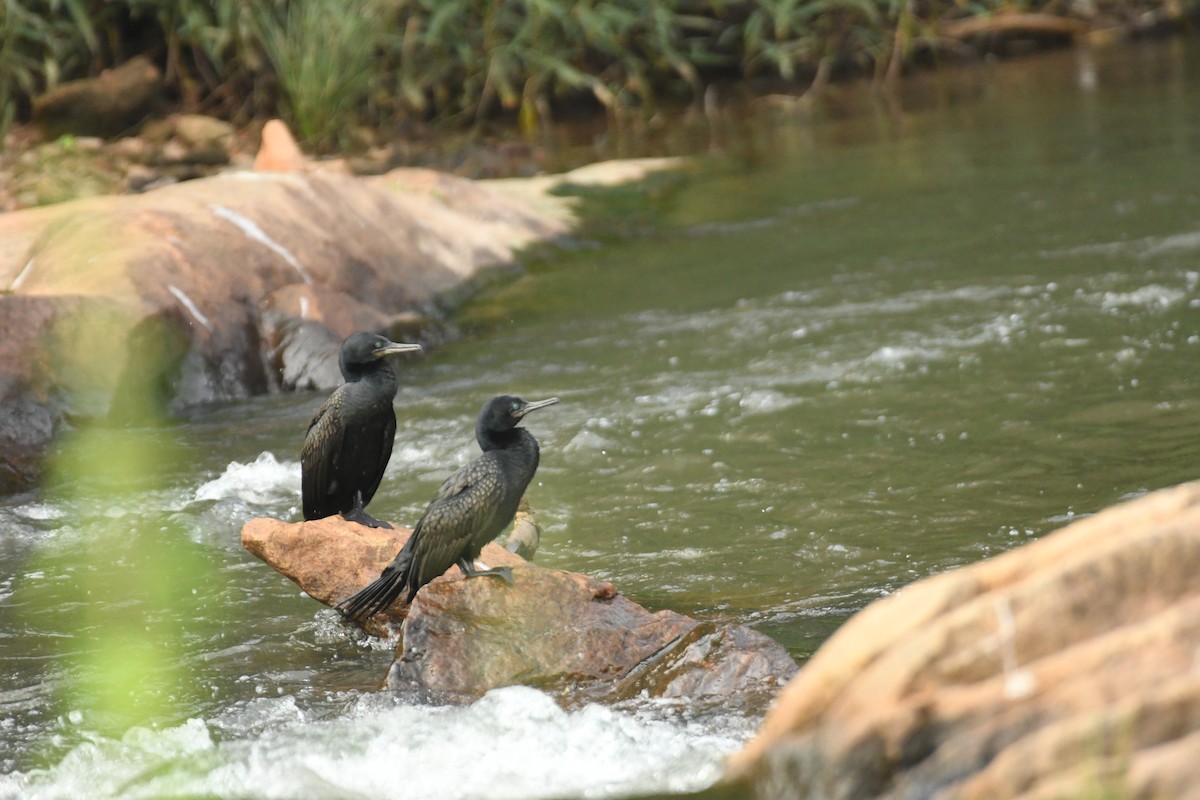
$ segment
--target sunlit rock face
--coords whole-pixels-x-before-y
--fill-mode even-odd
[[[653,697],[680,697],[752,707],[765,703],[797,668],[781,645],[746,627],[700,621],[666,610],[652,613],[618,592],[614,585],[580,574],[536,566],[493,543],[484,548],[481,560],[491,566],[512,566],[514,586],[489,576],[466,580],[456,568],[421,589],[410,607],[398,602],[366,623],[367,631],[381,635],[398,626],[402,638],[386,681],[387,688],[424,690],[452,697],[474,698],[493,688],[517,684],[535,686],[560,696],[565,702],[624,699],[644,692]],[[288,523],[272,519],[252,519],[242,530],[243,546],[297,583],[313,598],[332,606],[376,578],[407,539],[410,531],[371,529],[334,517],[310,522]]]
[[[1200,482],[1154,493],[1081,521],[1016,551],[920,582],[874,604],[849,621],[816,654],[786,688],[756,738],[731,762],[727,780],[749,797],[906,798],[1185,797],[1200,788],[1200,550]]]
[[[94,198],[3,215],[0,224],[0,300],[5,321],[4,360],[0,368],[0,492],[32,479],[31,459],[6,455],[18,449],[37,454],[63,418],[142,417],[149,407],[172,409],[292,388],[330,388],[340,380],[335,359],[341,339],[358,329],[419,334],[420,316],[460,295],[488,268],[514,268],[516,248],[563,234],[567,226],[485,186],[428,170],[402,170],[371,180],[339,175],[236,173],[169,186],[137,196]]]

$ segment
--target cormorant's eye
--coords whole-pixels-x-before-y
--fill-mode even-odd
[[[520,410],[521,406],[519,402],[513,402],[511,406],[511,411],[514,413]]]

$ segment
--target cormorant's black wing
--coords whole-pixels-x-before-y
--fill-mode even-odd
[[[421,587],[444,573],[471,549],[472,539],[487,532],[494,536],[499,530],[497,519],[504,495],[501,465],[487,453],[449,477],[442,485],[400,552],[376,580],[336,606],[344,615],[355,620],[365,619],[387,608],[406,590],[409,603]]]
[[[393,413],[385,420],[375,452],[376,467],[367,484],[362,489],[362,501],[364,506],[369,503],[378,489],[392,453],[396,428],[396,421]]]
[[[500,463],[488,452],[459,470],[444,483],[414,530],[412,574],[410,581],[410,597],[419,588],[444,573],[462,557],[474,557],[472,542],[492,531],[490,538],[498,532],[497,519],[504,496],[504,484]]]
[[[341,412],[341,394],[336,390],[320,407],[311,421],[301,452],[302,478],[302,507],[304,518],[308,520],[322,518],[340,512],[336,499],[331,500],[330,486],[338,479],[340,456],[346,431]]]
[[[339,603],[336,607],[342,614],[350,619],[360,621],[368,618],[390,606],[403,592],[409,580],[413,539],[411,536],[406,544],[378,578],[355,594]]]

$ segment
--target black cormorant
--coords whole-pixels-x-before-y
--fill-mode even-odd
[[[473,564],[486,543],[494,539],[513,518],[522,497],[540,462],[537,440],[526,430],[516,426],[530,412],[558,402],[558,397],[531,403],[512,396],[498,396],[485,403],[476,423],[476,438],[484,453],[447,478],[413,530],[411,537],[380,577],[338,606],[349,619],[363,620],[386,608],[406,590],[409,603],[420,588],[456,564],[466,576],[495,575],[511,583],[511,570],[505,567],[477,570]]]
[[[374,527],[392,527],[368,515],[364,509],[376,492],[393,449],[396,421],[393,403],[397,390],[397,375],[387,360],[389,354],[422,350],[419,344],[396,343],[373,333],[356,333],[347,338],[341,347],[339,362],[344,381],[320,407],[311,421],[301,452],[303,517],[310,520],[341,514],[348,520]]]

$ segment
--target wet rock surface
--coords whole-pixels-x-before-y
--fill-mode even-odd
[[[782,693],[756,738],[730,764],[728,784],[747,797],[910,798],[1191,797],[1200,780],[1200,580],[1200,482],[1154,493],[1081,521],[1018,550],[914,584],[874,604],[850,620],[817,653]]]
[[[402,638],[384,684],[389,688],[427,692],[454,697],[476,697],[493,688],[516,684],[536,686],[569,702],[621,700],[644,692],[654,697],[678,697],[761,707],[797,668],[782,646],[747,627],[699,621],[671,611],[651,612],[619,593],[613,585],[576,573],[536,566],[492,543],[485,548],[480,559],[491,566],[512,566],[514,585],[492,578],[464,579],[456,568],[422,588],[409,608],[398,602],[366,623],[367,631],[380,635],[398,629]],[[336,518],[293,524],[273,519],[252,519],[241,531],[245,548],[297,583],[313,598],[332,606],[374,579],[400,548],[410,531],[371,529]]]

